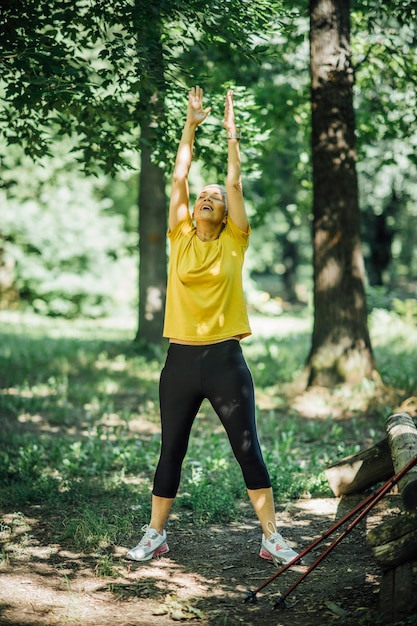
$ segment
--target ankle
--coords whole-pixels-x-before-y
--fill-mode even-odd
[[[149,528],[154,530],[161,535],[164,533],[164,527],[158,524],[153,524],[152,521],[149,524]]]

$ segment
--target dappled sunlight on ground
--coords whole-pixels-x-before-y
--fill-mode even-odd
[[[143,563],[126,562],[123,557],[128,546],[112,546],[113,576],[99,576],[97,556],[72,550],[70,545],[50,544],[44,534],[45,522],[35,515],[12,514],[5,516],[2,535],[6,557],[1,566],[0,607],[0,622],[5,624],[58,625],[65,623],[108,626],[118,624],[140,624],[144,626],[167,626],[175,621],[198,620],[199,626],[217,626],[221,624],[256,626],[271,624],[285,626],[321,626],[337,624],[352,625],[376,604],[380,572],[370,556],[365,540],[364,528],[358,528],[340,545],[292,592],[287,601],[287,610],[278,613],[273,611],[273,603],[300,578],[329,542],[325,542],[304,558],[302,563],[285,572],[259,593],[257,605],[243,604],[249,589],[254,590],[274,574],[275,568],[258,557],[261,530],[250,511],[250,506],[245,504],[241,520],[225,525],[209,525],[202,527],[168,525],[168,541],[171,551],[162,558]],[[279,530],[296,550],[301,551],[319,537],[358,502],[358,497],[302,499],[277,506],[277,522]],[[372,525],[378,522],[388,509],[397,505],[395,501],[380,505],[373,514]]]
[[[207,626],[361,626],[376,624],[380,571],[366,542],[366,532],[400,510],[396,492],[386,497],[291,595],[285,612],[273,612],[272,602],[311,565],[321,546],[260,593],[258,605],[243,605],[243,599],[277,570],[259,557],[261,532],[250,505],[244,497],[231,523],[197,525],[199,518],[179,493],[179,504],[170,517],[167,530],[170,553],[159,559],[140,564],[124,560],[124,553],[141,538],[140,525],[148,520],[150,482],[158,456],[160,426],[157,388],[162,356],[149,361],[128,351],[134,324],[120,337],[120,327],[100,340],[100,323],[71,324],[52,320],[42,321],[34,336],[27,332],[32,319],[13,315],[11,336],[23,329],[19,351],[13,336],[5,358],[14,355],[13,370],[4,368],[2,431],[8,443],[3,449],[5,474],[19,497],[15,509],[5,496],[0,527],[0,624],[25,626],[79,624],[90,626],[169,626],[177,620]],[[417,415],[417,398],[371,380],[360,385],[301,390],[289,380],[301,363],[311,335],[311,320],[286,316],[250,316],[254,335],[242,344],[254,374],[261,441],[275,475],[278,529],[294,548],[300,551],[319,537],[361,501],[365,494],[343,497],[308,497],[332,494],[319,475],[326,464],[359,448],[369,447],[385,435],[384,420],[399,409]],[[195,422],[184,472],[184,491],[194,486],[192,469],[206,461],[203,486],[194,496],[206,513],[213,504],[207,496],[214,487],[218,505],[225,489],[224,471],[235,486],[229,463],[235,463],[222,427],[211,406],[205,400]],[[35,472],[40,469],[54,490],[51,496]],[[69,500],[53,500],[70,485]],[[226,516],[239,496],[229,495]],[[33,498],[34,481],[38,480],[38,490]],[[98,344],[91,343],[97,333]]]
[[[290,402],[291,407],[305,417],[314,418],[349,419],[360,414],[372,413],[385,414],[385,418],[399,410],[407,410],[412,416],[416,410],[416,404],[414,398],[403,400],[396,390],[381,386],[375,386],[371,383],[355,387],[346,385],[333,389],[328,389],[320,387],[313,387],[300,394],[294,396]]]

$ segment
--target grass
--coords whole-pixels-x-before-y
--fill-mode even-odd
[[[131,351],[132,329],[94,323],[24,318],[21,322],[2,314],[0,338],[0,414],[3,426],[0,444],[0,506],[4,513],[15,515],[29,507],[38,507],[48,522],[46,530],[50,543],[67,542],[81,552],[92,551],[98,556],[97,576],[108,576],[115,570],[108,548],[115,544],[129,544],[132,531],[149,520],[152,479],[159,451],[158,379],[164,356],[163,351],[150,357]],[[309,321],[285,332],[247,341],[245,352],[254,376],[257,394],[259,430],[277,501],[281,503],[304,496],[331,495],[323,471],[326,465],[382,437],[384,420],[393,410],[390,398],[403,399],[416,393],[417,329],[398,315],[378,310],[371,315],[370,323],[374,348],[380,372],[390,392],[385,399],[368,383],[359,388],[331,390],[325,401],[342,409],[337,419],[331,412],[312,418],[294,409],[287,388],[302,370],[310,342]],[[246,499],[243,481],[227,440],[211,408],[204,403],[195,425],[184,467],[180,491],[174,507],[171,524],[225,523],[247,513],[240,503]],[[13,533],[5,521],[0,530]],[[357,401],[366,398],[366,407]]]

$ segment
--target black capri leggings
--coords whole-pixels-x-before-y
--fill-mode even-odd
[[[160,456],[154,479],[153,495],[170,498],[176,497],[180,481],[182,463],[187,450],[192,425],[204,398],[209,400],[220,419],[227,433],[234,454],[241,468],[247,489],[267,488],[271,486],[269,475],[263,459],[256,428],[254,392],[252,376],[244,358],[240,344],[235,340],[228,340],[220,343],[201,346],[170,344],[165,365],[160,376],[160,404],[162,435]]]

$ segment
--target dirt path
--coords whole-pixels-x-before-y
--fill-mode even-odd
[[[258,557],[260,535],[258,524],[251,520],[224,526],[209,526],[196,532],[190,527],[168,533],[170,552],[165,556],[140,565],[122,559],[127,546],[114,546],[114,556],[121,556],[117,564],[118,578],[102,578],[97,576],[97,561],[89,555],[73,553],[62,545],[46,545],[41,525],[48,523],[39,509],[19,516],[19,520],[4,515],[0,535],[4,543],[4,558],[0,571],[0,624],[25,626],[79,624],[95,626],[117,625],[122,626],[167,626],[179,621],[204,626],[323,626],[335,624],[347,626],[375,624],[378,611],[378,585],[381,573],[366,543],[366,530],[397,510],[398,501],[395,495],[384,499],[289,596],[284,609],[274,609],[275,602],[299,577],[323,549],[319,547],[299,565],[286,572],[260,593],[256,604],[244,603],[248,589],[254,590],[274,573],[273,567]],[[301,551],[364,498],[351,496],[340,499],[335,498],[300,500],[277,512],[282,532]]]

